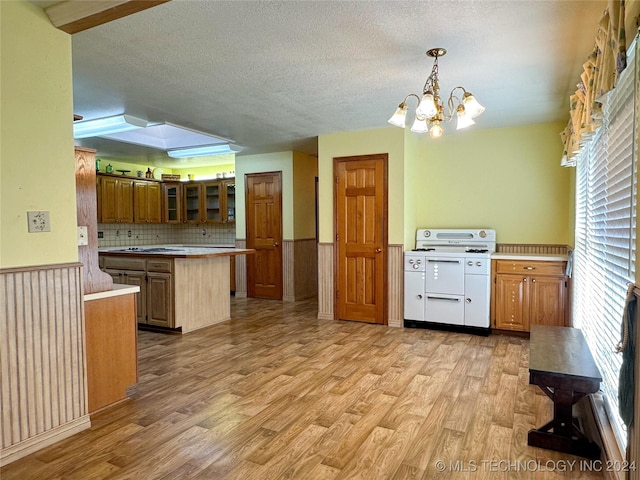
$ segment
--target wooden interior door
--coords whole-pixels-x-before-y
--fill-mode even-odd
[[[387,200],[387,154],[334,158],[335,181],[334,198],[336,239],[335,244],[336,286],[336,319],[351,320],[373,323],[386,324],[386,304]]]
[[[245,174],[246,196],[246,232],[247,248],[255,249],[257,253],[246,256],[247,268],[247,296],[252,297],[282,300],[283,293],[282,238],[282,186],[281,172],[269,172],[271,173]]]

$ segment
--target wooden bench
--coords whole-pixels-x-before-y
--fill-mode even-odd
[[[530,333],[530,360],[529,364],[530,384],[538,385],[554,404],[554,415],[552,420],[540,428],[528,431],[528,445],[558,451],[594,459],[600,458],[600,447],[585,436],[578,419],[573,417],[572,406],[588,394],[597,392],[602,379],[582,332],[575,328],[532,325]]]

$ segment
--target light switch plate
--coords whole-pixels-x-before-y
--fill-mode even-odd
[[[49,214],[49,211],[27,211],[28,223],[28,233],[50,232],[51,230]]]
[[[88,239],[88,227],[86,226],[78,226],[78,246],[85,246],[89,244]]]

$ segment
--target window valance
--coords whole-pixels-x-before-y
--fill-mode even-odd
[[[570,119],[567,126],[561,135],[564,148],[561,165],[566,166],[575,166],[583,146],[601,125],[603,96],[614,88],[621,72],[626,68],[625,4],[624,0],[610,0],[598,27],[593,51],[586,60],[576,91],[570,98]]]

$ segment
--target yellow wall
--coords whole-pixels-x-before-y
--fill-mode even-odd
[[[298,152],[293,152],[293,163],[294,181],[293,185],[294,219],[294,239],[308,239],[315,238],[316,234],[316,218],[315,203],[317,168],[317,159],[312,156]]]
[[[245,192],[245,174],[252,173],[275,172],[282,171],[282,200],[283,240],[289,240],[315,238],[315,177],[317,173],[317,163],[314,157],[298,152],[287,151],[274,153],[241,156],[236,158],[236,239],[246,239]]]
[[[480,227],[496,229],[498,243],[534,243],[567,244],[572,237],[569,232],[570,194],[570,170],[559,166],[562,149],[559,133],[563,128],[562,122],[508,128],[461,132],[457,134],[446,134],[436,141],[425,135],[413,140],[406,159],[406,188],[413,204],[408,206],[416,211],[411,217],[413,223],[405,225],[407,233],[422,227],[443,228]],[[413,241],[406,246],[413,247]]]
[[[163,168],[166,173],[180,174],[182,179],[188,179],[188,174],[192,174],[195,176],[195,180],[204,179],[210,179],[219,173],[228,173],[235,171],[235,163],[233,162],[218,165],[197,167],[184,168],[180,169],[174,168],[170,172]]]
[[[41,8],[24,1],[0,1],[1,53],[0,175],[0,267],[10,267],[71,262],[78,261],[76,217],[75,169],[72,123],[72,104],[71,36],[53,27]],[[50,211],[51,233],[27,233],[27,211]]]
[[[403,189],[404,173],[404,130],[397,128],[386,128],[373,130],[337,133],[320,136],[318,140],[319,159],[318,163],[319,179],[319,242],[333,242],[333,157],[388,153],[388,209],[389,213],[388,234],[388,244],[403,244],[404,214],[404,193]]]
[[[282,191],[283,239],[294,239],[293,194],[293,155],[291,151],[274,153],[251,155],[236,157],[236,239],[246,239],[245,193],[244,175],[248,173],[277,172],[282,170]]]

